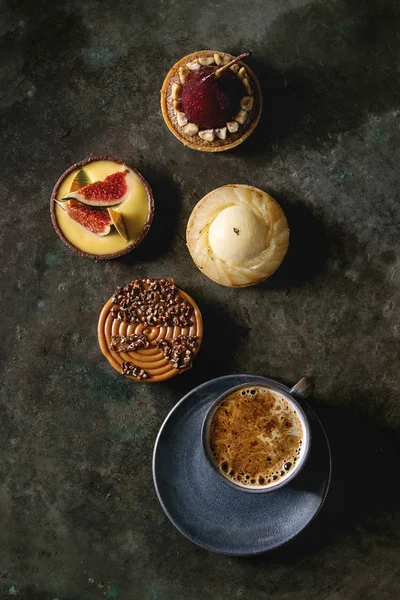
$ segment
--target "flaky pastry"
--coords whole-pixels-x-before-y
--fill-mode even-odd
[[[193,210],[187,225],[187,246],[196,265],[207,277],[222,285],[232,287],[244,287],[257,284],[272,275],[281,264],[289,245],[289,228],[285,215],[278,203],[267,193],[253,186],[232,184],[213,190],[200,200]]]

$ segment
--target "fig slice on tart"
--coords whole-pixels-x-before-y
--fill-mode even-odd
[[[50,205],[52,222],[58,235],[67,246],[83,256],[98,259],[115,258],[131,250],[139,244],[148,232],[154,215],[154,201],[150,187],[137,170],[120,160],[109,157],[91,157],[72,166],[60,177],[54,188]]]
[[[113,222],[108,210],[104,208],[95,208],[72,201],[73,202],[68,201],[66,204],[66,211],[69,217],[76,222],[92,233],[101,236],[105,236],[110,233]]]
[[[117,172],[107,176],[104,181],[96,181],[69,193],[60,200],[65,201],[70,199],[74,199],[86,205],[100,207],[110,207],[122,203],[126,198],[129,189],[126,181],[126,177],[128,170]]]

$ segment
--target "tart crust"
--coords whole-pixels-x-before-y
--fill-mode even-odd
[[[262,95],[259,83],[255,75],[248,65],[242,62],[237,63],[240,68],[244,67],[250,82],[253,91],[254,99],[253,109],[249,112],[247,122],[239,127],[238,131],[234,133],[229,133],[225,139],[220,139],[216,135],[214,141],[208,141],[200,138],[197,134],[191,136],[184,133],[182,129],[178,124],[173,104],[174,101],[172,97],[171,90],[173,84],[181,83],[178,73],[178,69],[199,58],[208,57],[212,57],[217,54],[227,61],[231,60],[235,57],[224,52],[209,50],[203,50],[189,54],[178,61],[169,71],[163,83],[161,91],[161,108],[164,120],[168,128],[175,137],[185,145],[193,149],[205,152],[219,152],[232,149],[245,141],[254,130],[258,123],[262,112]],[[246,95],[245,88],[242,96]]]

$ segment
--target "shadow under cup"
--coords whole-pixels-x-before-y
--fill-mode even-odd
[[[310,425],[307,417],[297,398],[301,400],[306,398],[311,390],[311,385],[304,377],[288,393],[277,387],[266,385],[260,385],[260,383],[251,383],[241,384],[231,388],[225,392],[214,401],[207,412],[203,422],[201,434],[203,451],[208,463],[214,471],[224,482],[239,491],[254,493],[269,492],[277,489],[285,485],[295,477],[303,468],[309,455],[311,444],[311,434]],[[221,471],[213,457],[210,446],[210,430],[214,415],[222,402],[232,394],[241,390],[252,388],[266,390],[274,394],[283,398],[295,412],[300,421],[302,429],[302,443],[300,452],[295,465],[288,471],[287,475],[282,476],[276,481],[262,485],[243,484],[230,478]]]

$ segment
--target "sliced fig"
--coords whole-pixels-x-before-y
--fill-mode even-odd
[[[70,199],[75,199],[86,205],[100,207],[107,207],[117,205],[124,201],[129,191],[126,179],[126,174],[130,171],[124,170],[112,174],[106,177],[104,181],[98,181],[85,186],[64,196],[60,201],[66,201]]]
[[[90,184],[92,182],[91,181],[86,171],[82,168],[77,172],[77,173],[74,178],[71,185],[70,190],[70,192],[74,192]]]
[[[69,217],[89,231],[100,236],[104,236],[110,233],[112,221],[110,214],[106,208],[94,208],[73,200],[65,203],[65,209]]]
[[[128,241],[128,237],[123,218],[122,214],[116,210],[111,208],[107,208],[112,221],[112,223],[115,227],[117,231],[124,239]]]

